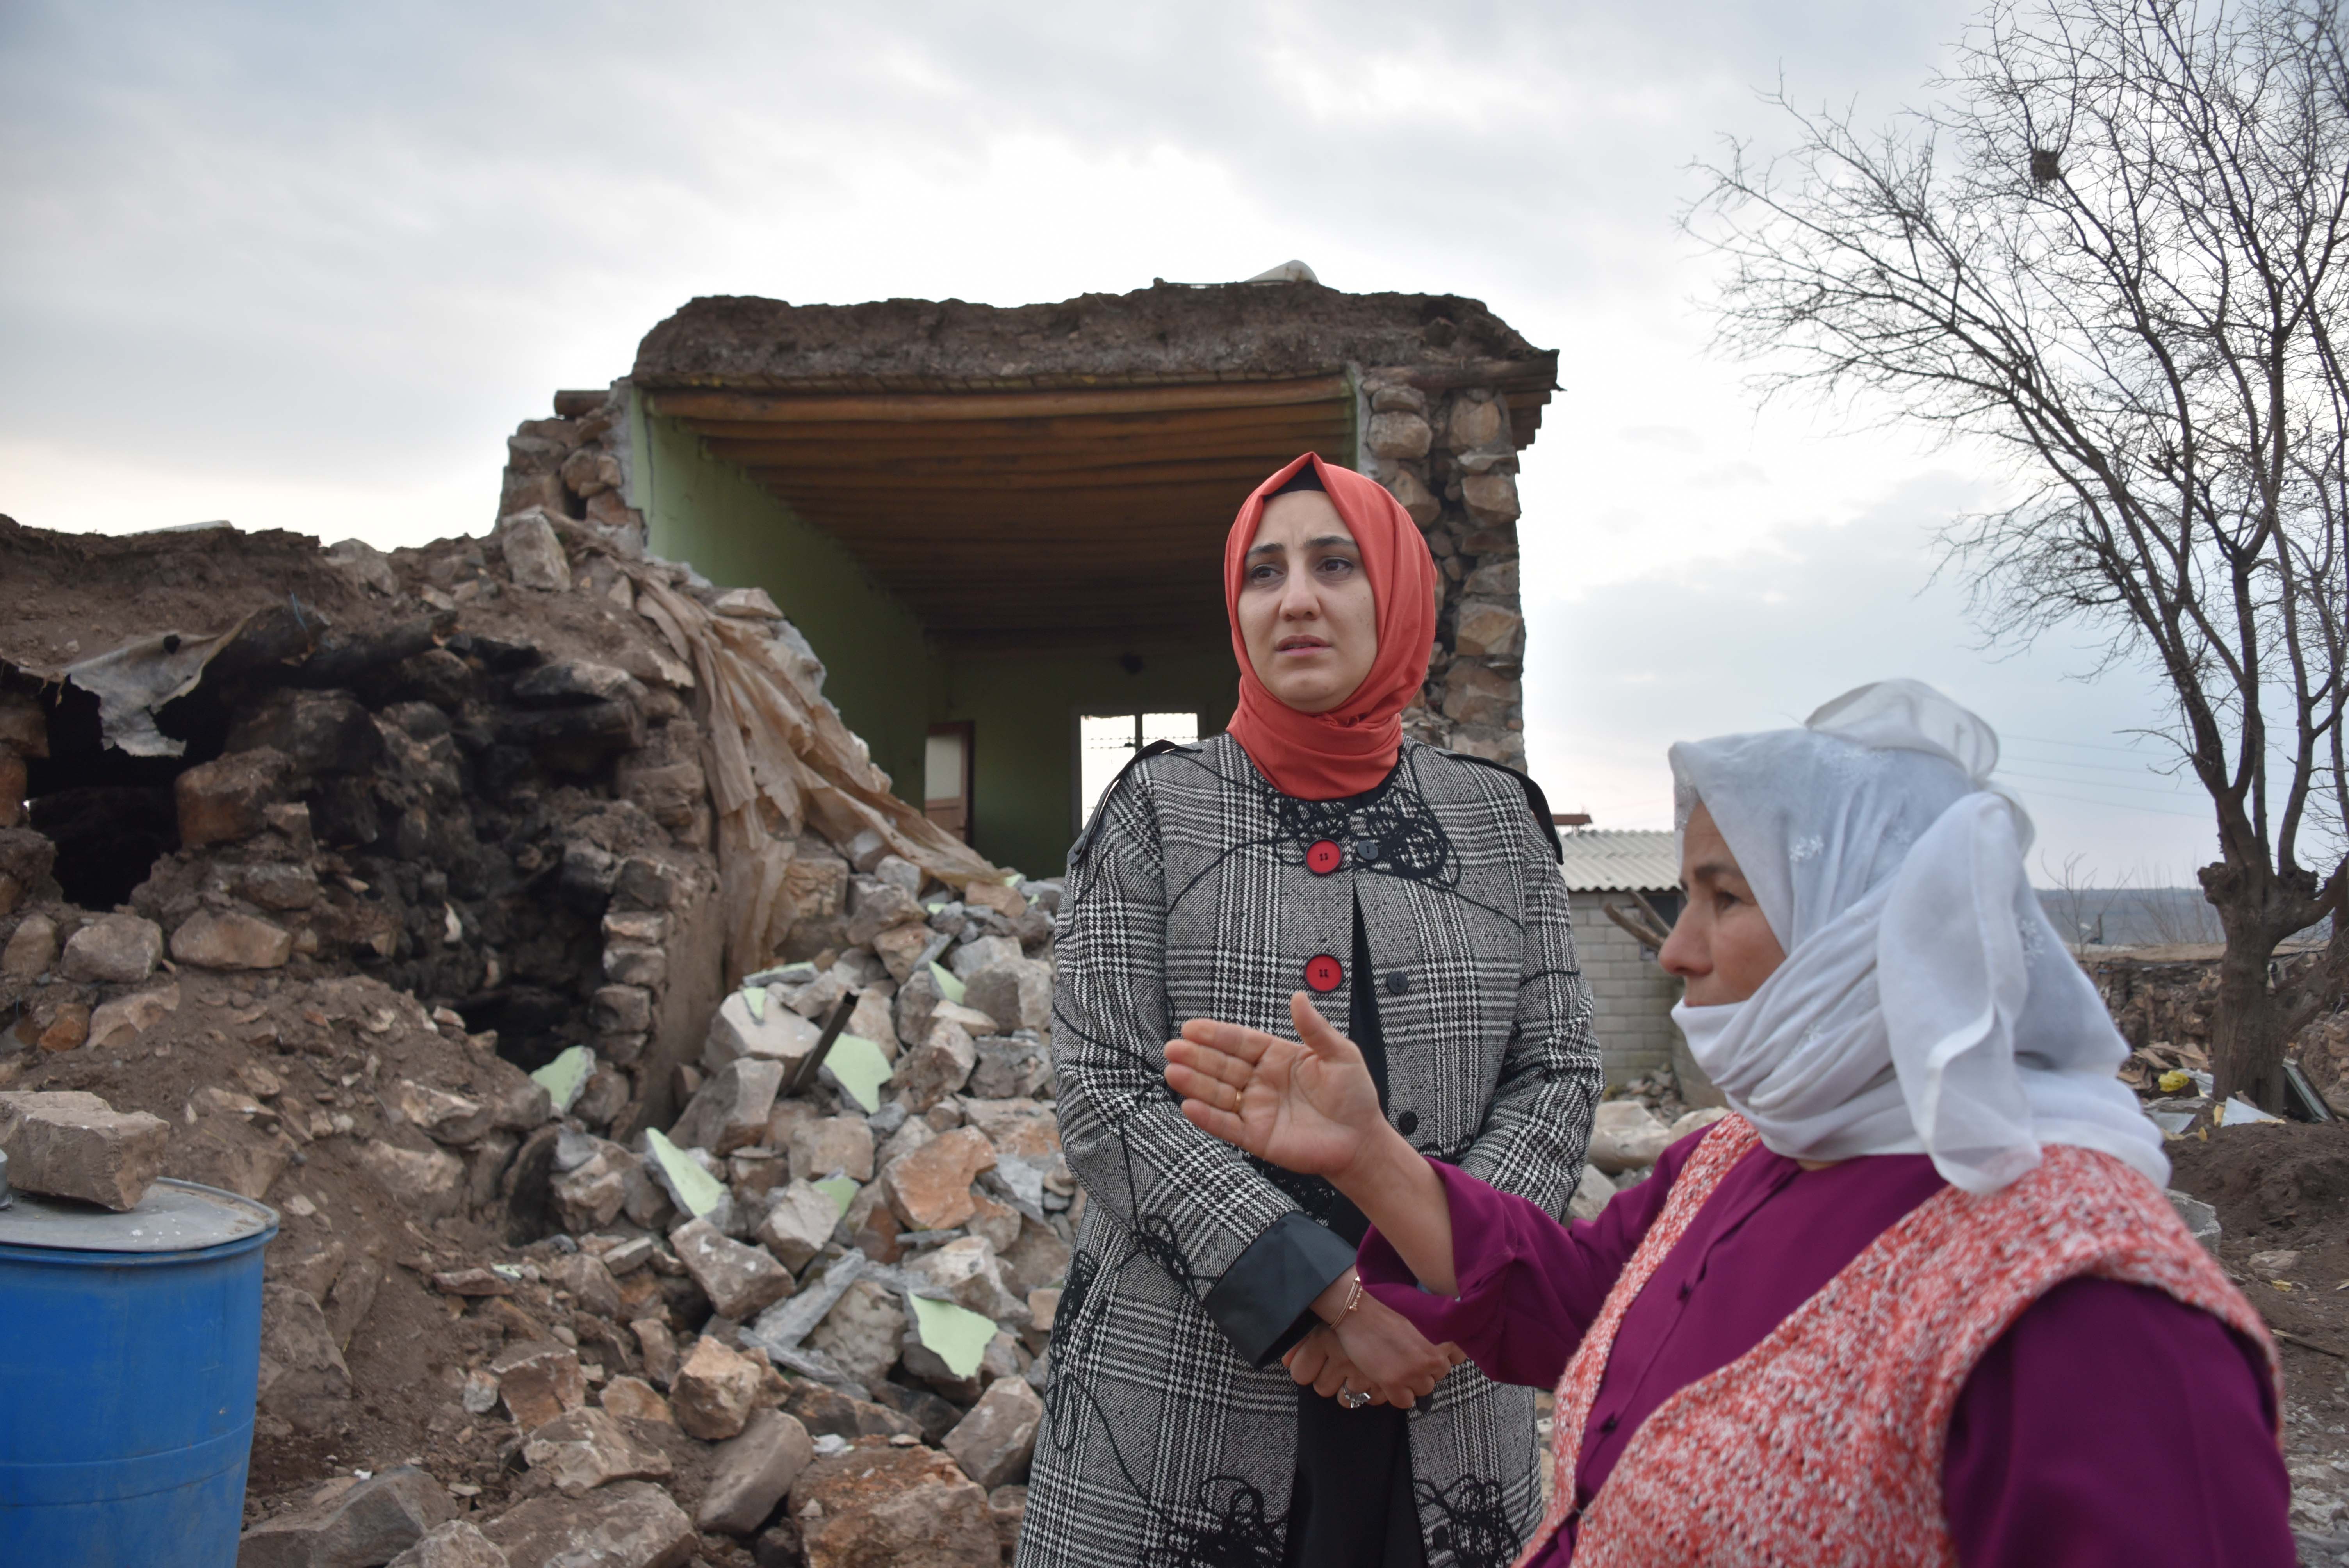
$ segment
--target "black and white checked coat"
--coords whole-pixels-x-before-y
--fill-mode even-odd
[[[1191,1127],[1163,1081],[1163,1046],[1185,1018],[1213,1017],[1289,1035],[1288,1003],[1316,958],[1338,963],[1341,978],[1315,1001],[1343,1031],[1356,985],[1373,979],[1386,1047],[1390,1120],[1419,1149],[1561,1214],[1574,1189],[1601,1081],[1553,841],[1516,774],[1413,743],[1385,786],[1346,802],[1309,802],[1278,794],[1227,735],[1140,760],[1108,792],[1071,857],[1060,923],[1053,1044],[1062,1141],[1088,1199],[1052,1335],[1047,1401],[1017,1559],[1019,1568],[1279,1568],[1295,1464],[1298,1390],[1276,1358],[1304,1306],[1350,1264],[1353,1250],[1310,1217],[1333,1198],[1326,1183],[1279,1172]],[[1431,1568],[1505,1568],[1540,1513],[1532,1391],[1498,1386],[1464,1365],[1413,1411],[1408,1427],[1422,1532]],[[1360,900],[1374,978],[1351,974],[1355,901]]]

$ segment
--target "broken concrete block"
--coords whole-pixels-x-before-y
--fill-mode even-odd
[[[62,971],[67,979],[86,983],[136,984],[148,978],[163,954],[160,929],[152,922],[130,914],[104,915],[77,930],[65,944]]]
[[[271,748],[230,753],[187,769],[175,780],[174,790],[181,846],[187,851],[254,837],[268,827],[267,809],[282,798],[292,769],[290,758]]]
[[[548,1496],[534,1498],[509,1510],[484,1527],[484,1534],[505,1553],[510,1568],[684,1568],[696,1555],[693,1522],[662,1488],[649,1482],[632,1480],[614,1483],[578,1499]]]
[[[920,1426],[912,1417],[877,1402],[856,1398],[843,1392],[812,1382],[797,1379],[789,1386],[783,1402],[784,1410],[799,1420],[814,1438],[834,1437],[852,1442],[861,1437],[918,1436]]]
[[[623,1419],[653,1421],[672,1426],[676,1424],[674,1414],[667,1399],[644,1379],[626,1375],[610,1377],[600,1392],[600,1407]]]
[[[2168,1189],[2167,1196],[2191,1236],[2207,1247],[2214,1246],[2221,1233],[2220,1221],[2214,1206],[2176,1189]]]
[[[527,1341],[509,1346],[491,1362],[489,1370],[499,1379],[500,1395],[515,1424],[526,1433],[585,1405],[587,1385],[576,1350],[557,1343]]]
[[[516,699],[529,704],[559,705],[585,700],[623,700],[641,704],[648,698],[647,688],[626,671],[612,665],[581,659],[556,659],[542,665],[519,676],[512,689]],[[657,935],[637,940],[659,940]]]
[[[761,1364],[730,1348],[713,1336],[704,1335],[698,1339],[671,1380],[670,1401],[679,1429],[708,1442],[729,1439],[742,1431],[755,1406],[764,1378]]]
[[[670,1140],[682,1147],[698,1147],[720,1155],[758,1143],[762,1137],[786,1069],[781,1062],[757,1057],[740,1057],[719,1068],[698,1089],[668,1134]]]
[[[38,1033],[34,1041],[42,1050],[54,1053],[73,1050],[84,1044],[88,1037],[91,1010],[85,1003],[63,1002],[56,1005],[44,1022],[38,1022]],[[18,1038],[25,1038],[36,1018],[18,1027]]]
[[[511,1568],[509,1557],[467,1520],[453,1520],[433,1526],[412,1546],[391,1560],[386,1568]]]
[[[1022,1480],[1027,1474],[1044,1409],[1041,1398],[1022,1377],[998,1378],[967,1417],[947,1435],[944,1446],[972,1480],[988,1491]]]
[[[1455,651],[1464,656],[1504,658],[1516,655],[1521,643],[1523,628],[1522,615],[1501,605],[1485,602],[1466,602],[1460,606],[1455,620]]]
[[[518,586],[549,592],[571,590],[573,583],[568,557],[544,511],[535,508],[499,520],[495,538],[513,583]]]
[[[923,1447],[853,1449],[843,1453],[818,1458],[804,1470],[792,1489],[787,1508],[802,1530],[809,1563],[828,1568],[885,1563],[923,1568],[1000,1568],[1000,1552],[985,1491],[969,1480],[948,1456]]]
[[[318,1301],[307,1292],[282,1285],[264,1284],[258,1407],[305,1431],[316,1432],[333,1424],[347,1408],[352,1387],[347,1368]]]
[[[795,1272],[805,1265],[828,1243],[840,1218],[840,1210],[831,1196],[805,1181],[795,1181],[774,1192],[772,1200],[756,1232],[757,1240],[786,1268]]]
[[[788,1146],[791,1180],[800,1182],[840,1174],[858,1182],[871,1181],[874,1171],[874,1140],[870,1124],[864,1118],[838,1117],[806,1121],[792,1130]]]
[[[884,1379],[898,1358],[907,1319],[895,1292],[871,1279],[858,1279],[851,1284],[824,1319],[809,1336],[808,1344],[832,1359],[846,1375],[869,1387]]]
[[[994,1148],[983,1133],[972,1128],[959,1128],[937,1137],[885,1169],[880,1180],[884,1198],[899,1222],[910,1230],[947,1230],[964,1223],[974,1212],[969,1183],[997,1161]]]
[[[1019,1534],[1023,1525],[1028,1490],[1024,1485],[1009,1485],[993,1490],[988,1495],[989,1511],[997,1527],[998,1540],[1005,1562],[1009,1563],[1015,1557]]]
[[[1520,515],[1520,505],[1514,475],[1505,470],[1495,470],[1464,476],[1462,482],[1463,500],[1472,520],[1492,527],[1513,521]]]
[[[1049,1344],[1062,1292],[1060,1287],[1040,1287],[1028,1292],[1026,1298],[1029,1315],[1029,1326],[1021,1336],[1031,1354],[1040,1355]]]
[[[91,1015],[87,1042],[94,1048],[110,1048],[127,1045],[176,1010],[181,999],[180,986],[176,982],[121,996],[100,1005]]]
[[[885,985],[877,985],[860,993],[845,1030],[846,1035],[873,1040],[887,1059],[894,1061],[901,1050],[901,1040],[895,1030],[891,988]]]
[[[974,1213],[965,1225],[971,1236],[984,1239],[1000,1253],[1016,1244],[1021,1233],[1023,1215],[980,1187],[974,1186],[972,1192]],[[999,1161],[998,1172],[1005,1168]]]
[[[785,1006],[769,1003],[762,990],[755,1012],[748,991],[737,990],[726,997],[711,1022],[701,1059],[704,1070],[715,1073],[738,1057],[751,1057],[779,1062],[793,1068],[814,1047],[822,1033],[818,1026]]]
[[[1586,1157],[1589,1164],[1610,1175],[1652,1164],[1673,1140],[1668,1127],[1639,1102],[1632,1100],[1604,1101],[1596,1108]]]
[[[618,1283],[601,1259],[583,1252],[559,1256],[545,1266],[548,1277],[560,1287],[570,1292],[577,1307],[613,1321],[623,1315],[623,1298]]]
[[[1001,1154],[1049,1161],[1061,1154],[1057,1116],[1051,1106],[1030,1099],[989,1100],[968,1098],[959,1102],[966,1124],[981,1131]]]
[[[647,1377],[657,1387],[667,1387],[671,1383],[679,1362],[673,1333],[666,1323],[657,1318],[632,1320],[629,1326],[637,1342]]]
[[[1021,957],[1021,951],[1017,942],[1006,936],[989,934],[951,948],[946,959],[947,967],[956,978],[967,985],[978,972],[999,963]],[[947,999],[960,1003],[968,1002],[967,990],[965,995],[949,995]]]
[[[417,1544],[430,1528],[455,1518],[456,1504],[436,1480],[420,1469],[404,1466],[378,1473],[307,1507],[259,1524],[243,1535],[237,1557],[238,1568],[361,1568],[386,1563]]]
[[[737,1322],[748,1321],[771,1304],[791,1295],[795,1287],[792,1274],[762,1248],[730,1240],[707,1220],[695,1219],[670,1233],[670,1243],[679,1262],[720,1315]]]
[[[292,955],[292,934],[274,923],[240,913],[202,910],[182,923],[172,934],[171,947],[172,957],[181,963],[220,970],[259,970],[283,967]]]
[[[0,978],[19,981],[29,981],[47,972],[57,961],[59,952],[56,922],[47,914],[29,914],[20,922],[4,949],[0,949]]]
[[[961,1089],[968,1080],[978,1058],[971,1035],[951,1020],[935,1020],[923,1042],[903,1057],[895,1078],[903,1089],[909,1108],[924,1112]]]
[[[1040,1031],[1050,1024],[1053,984],[1053,966],[1041,961],[1014,956],[988,965],[970,975],[967,985],[967,1004],[992,1016],[1005,1032],[1021,1029]]]
[[[464,1163],[442,1150],[413,1150],[373,1140],[358,1140],[356,1152],[360,1165],[405,1210],[425,1220],[450,1217],[461,1210],[466,1186]]]
[[[610,1223],[622,1210],[629,1190],[629,1178],[638,1172],[638,1159],[617,1144],[593,1138],[585,1140],[590,1146],[577,1164],[563,1169],[563,1144],[558,1143],[557,1168],[548,1190],[560,1223],[571,1233],[583,1234]]]
[[[882,932],[872,940],[873,950],[882,962],[892,980],[901,985],[906,984],[928,951],[934,934],[926,924],[909,923],[895,926]]]
[[[648,1032],[651,1026],[650,992],[643,987],[624,985],[605,985],[595,991],[593,1001],[595,1025],[601,1034],[640,1034]]]
[[[1614,1185],[1595,1165],[1585,1163],[1569,1204],[1569,1217],[1574,1220],[1595,1221],[1612,1200],[1616,1191]]]
[[[1030,1098],[1052,1082],[1052,1067],[1040,1042],[1019,1037],[1003,1037],[977,1041],[977,1062],[965,1088],[971,1097],[994,1100]]]
[[[696,1522],[700,1529],[746,1537],[755,1533],[774,1511],[813,1456],[812,1439],[804,1426],[794,1417],[776,1410],[758,1411],[739,1435],[720,1444],[715,1455],[715,1465],[697,1512]]]
[[[1006,1287],[994,1247],[983,1237],[973,1235],[956,1238],[905,1265],[906,1272],[952,1301],[999,1324],[1008,1319],[1017,1323],[1025,1319],[1024,1303]]]
[[[543,1471],[564,1495],[576,1497],[616,1480],[665,1480],[674,1472],[668,1456],[657,1446],[637,1440],[616,1416],[605,1409],[584,1408],[572,1410],[530,1432],[522,1448],[523,1458],[532,1469]]]
[[[382,1103],[440,1143],[463,1146],[474,1142],[492,1129],[493,1118],[492,1109],[480,1101],[406,1078],[398,1079],[382,1093]]]
[[[1000,1035],[1003,1031],[992,1016],[965,1004],[946,1001],[941,997],[930,1015],[932,1026],[942,1021],[950,1021],[959,1026],[975,1040]],[[926,1029],[924,1035],[915,1038],[926,1037]]]
[[[119,1212],[134,1209],[160,1173],[171,1135],[170,1123],[143,1112],[118,1113],[99,1096],[78,1091],[0,1093],[0,1152],[6,1153],[8,1184],[26,1191],[79,1200]]]

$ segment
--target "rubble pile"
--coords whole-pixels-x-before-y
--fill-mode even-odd
[[[130,1175],[64,1158],[98,1201],[156,1172],[223,1186],[274,1206],[284,1228],[268,1251],[263,1369],[243,1561],[271,1564],[995,1563],[1017,1533],[1057,1297],[1082,1199],[1060,1156],[1048,1055],[1056,884],[1002,872],[897,800],[821,693],[823,665],[758,590],[720,590],[645,553],[600,461],[598,406],[523,427],[507,514],[492,536],[391,552],[221,529],[108,540],[45,535],[0,519],[0,558],[32,610],[0,639],[0,1090],[119,1126]],[[2,1137],[50,1134],[18,1114]]]

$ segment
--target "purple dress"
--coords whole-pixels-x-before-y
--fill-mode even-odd
[[[2081,1278],[2050,1290],[1988,1348],[1960,1392],[1951,1414],[1943,1477],[1945,1509],[1965,1568],[2164,1564],[2290,1568],[2297,1557],[2287,1522],[2289,1483],[2273,1434],[2275,1415],[2263,1354],[2214,1317],[2148,1287]],[[1813,1171],[1758,1147],[1727,1173],[1623,1317],[1585,1429],[1577,1477],[1578,1501],[1588,1505],[1642,1421],[1677,1390],[1742,1357],[1882,1233],[1945,1184],[1924,1155],[1864,1157]],[[1692,1135],[1666,1150],[1650,1180],[1617,1195],[1596,1221],[1562,1225],[1541,1209],[1438,1162],[1452,1212],[1457,1297],[1427,1293],[1375,1229],[1361,1243],[1358,1263],[1368,1289],[1437,1343],[1454,1342],[1489,1376],[1502,1382],[1553,1387],[1698,1142]],[[1574,1548],[1571,1522],[1537,1558],[1538,1568],[1566,1568]]]

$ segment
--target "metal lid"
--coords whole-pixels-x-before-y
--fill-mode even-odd
[[[87,1252],[150,1253],[202,1250],[244,1239],[275,1228],[279,1219],[274,1209],[230,1191],[182,1181],[160,1178],[134,1209],[120,1213],[84,1203],[16,1191],[13,1204],[0,1211],[0,1244]]]

